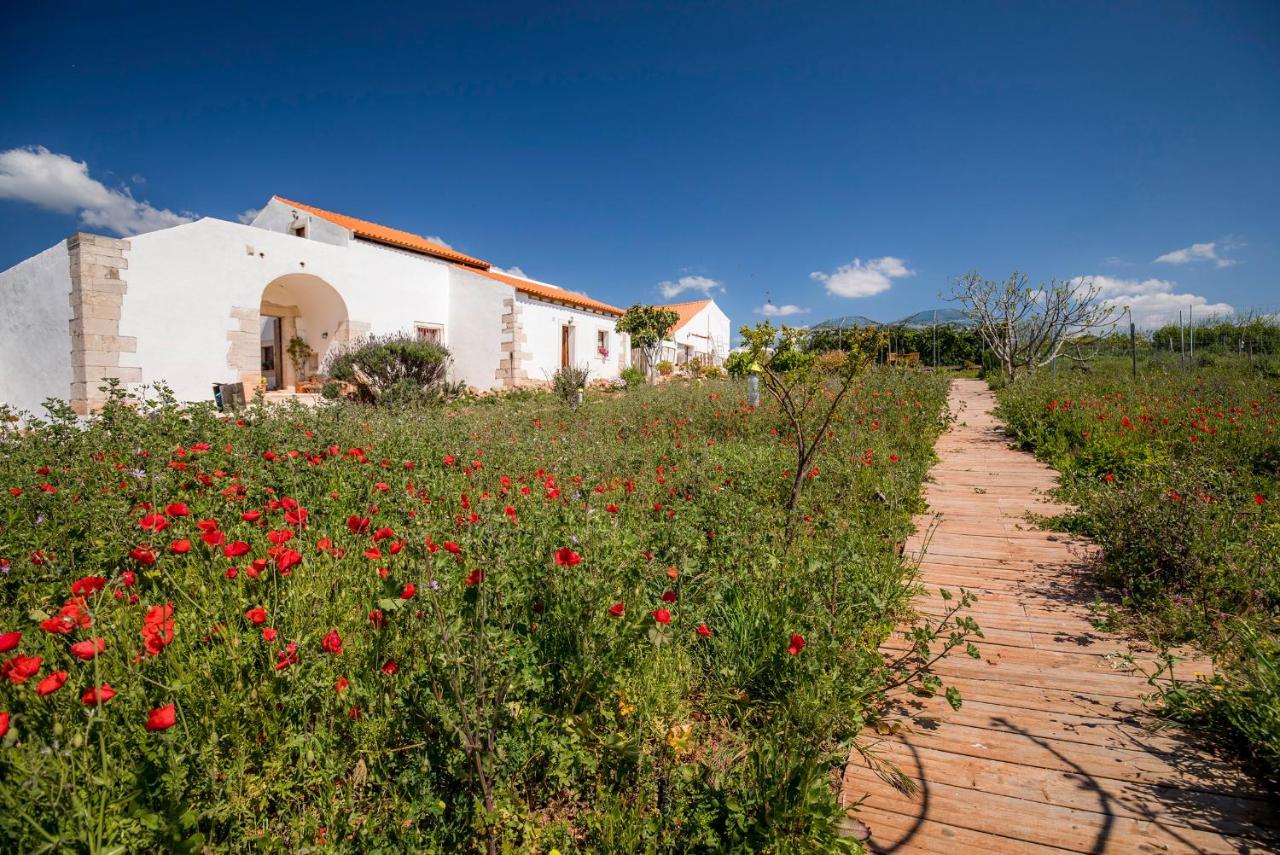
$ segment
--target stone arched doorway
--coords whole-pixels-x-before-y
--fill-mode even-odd
[[[261,376],[269,390],[290,389],[318,372],[330,350],[348,342],[353,333],[345,301],[335,289],[321,278],[308,274],[288,274],[272,281],[264,288],[259,308],[258,352]],[[290,353],[290,345],[296,338],[306,345]]]

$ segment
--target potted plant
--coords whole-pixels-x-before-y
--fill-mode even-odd
[[[289,341],[286,349],[295,371],[295,385],[304,380],[308,360],[313,355],[314,351],[304,339],[299,336],[295,335]]]

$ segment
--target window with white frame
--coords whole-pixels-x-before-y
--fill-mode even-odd
[[[597,354],[602,358],[608,358],[610,352],[609,341],[609,331],[602,329],[597,331]]]
[[[416,336],[418,340],[438,345],[444,344],[444,330],[443,326],[437,324],[415,323]]]

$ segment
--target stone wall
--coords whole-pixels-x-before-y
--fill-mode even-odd
[[[71,285],[69,297],[72,312],[70,323],[72,378],[69,398],[73,409],[83,415],[100,408],[106,397],[99,389],[111,377],[125,384],[142,382],[142,368],[121,365],[121,355],[136,353],[137,339],[120,335],[119,326],[127,286],[123,272],[128,267],[125,253],[130,247],[129,241],[76,232],[67,239]]]
[[[524,350],[527,344],[527,338],[521,324],[521,305],[513,296],[503,300],[502,329],[500,343],[502,357],[495,375],[505,389],[530,384],[525,364],[531,355]]]

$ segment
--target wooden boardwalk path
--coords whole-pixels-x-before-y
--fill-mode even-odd
[[[934,670],[963,693],[963,707],[955,712],[941,699],[901,698],[899,710],[907,729],[873,747],[914,781],[918,792],[908,796],[888,784],[855,752],[844,772],[843,793],[847,805],[865,798],[856,815],[869,830],[871,850],[884,853],[1275,852],[1259,840],[1261,824],[1274,824],[1276,809],[1249,779],[1178,732],[1148,730],[1141,697],[1152,691],[1142,675],[1126,672],[1114,655],[1130,649],[1123,640],[1093,628],[1088,607],[1093,597],[1082,566],[1090,544],[1039,529],[1025,520],[1026,513],[1051,514],[1065,510],[1042,497],[1057,482],[1054,471],[1010,445],[993,413],[994,397],[982,381],[956,380],[948,402],[958,421],[938,441],[938,459],[925,490],[931,513],[921,516],[907,551],[924,555],[920,574],[927,591],[915,603],[922,614],[941,614],[940,588],[973,590],[979,598],[970,612],[984,632],[978,661],[958,650]],[[884,648],[888,655],[907,648],[899,633]]]

